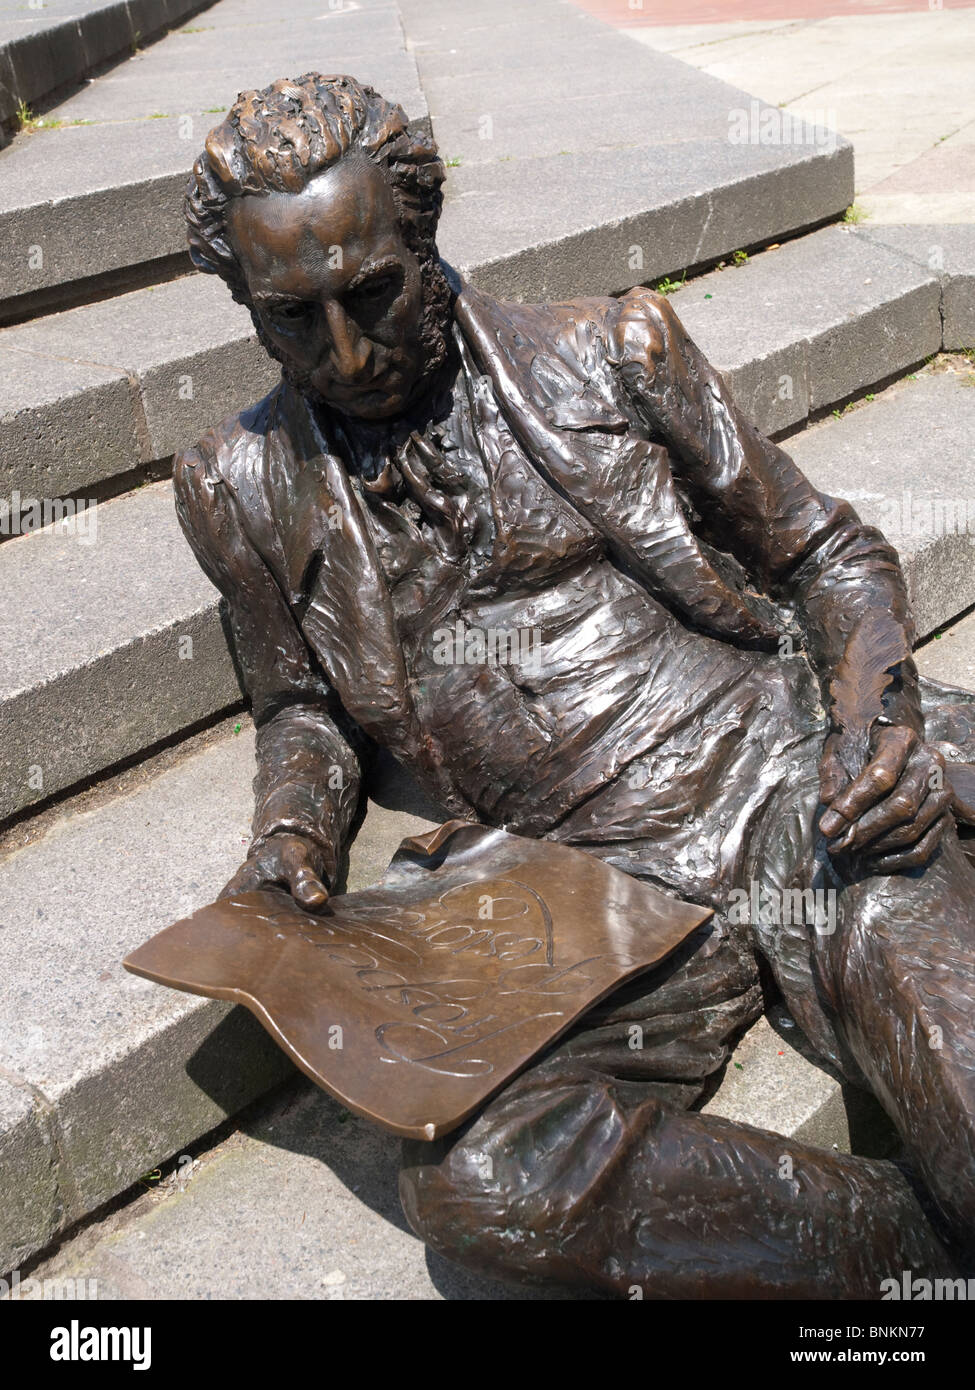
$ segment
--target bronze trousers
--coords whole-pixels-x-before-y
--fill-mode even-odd
[[[952,832],[925,872],[852,882],[842,890],[836,930],[816,946],[821,989],[853,1076],[873,1090],[901,1134],[907,1162],[879,1161],[809,1146],[694,1109],[740,1033],[762,1013],[758,966],[744,930],[717,918],[691,938],[662,969],[621,991],[499,1094],[461,1131],[433,1144],[407,1141],[399,1188],[411,1226],[440,1254],[492,1277],[632,1298],[880,1298],[885,1278],[951,1278],[970,1270],[975,1249],[975,872]]]

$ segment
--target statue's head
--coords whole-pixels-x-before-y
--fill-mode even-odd
[[[404,111],[348,76],[307,75],[241,94],[221,125],[211,132],[191,178],[185,202],[191,257],[199,269],[223,276],[235,298],[249,307],[262,342],[283,367],[287,377],[311,399],[363,420],[379,420],[398,414],[445,358],[451,296],[434,244],[444,171],[432,139],[409,128]]]

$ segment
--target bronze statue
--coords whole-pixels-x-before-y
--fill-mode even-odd
[[[372,754],[386,748],[452,816],[579,848],[714,915],[662,963],[597,1006],[456,1132],[434,1143],[408,1140],[400,1192],[411,1225],[440,1253],[494,1276],[642,1297],[878,1297],[885,1277],[954,1275],[969,1267],[975,1245],[975,876],[957,829],[974,824],[975,695],[919,680],[911,656],[913,628],[896,552],[845,503],[817,493],[786,455],[747,422],[664,298],[647,289],[553,305],[500,303],[460,282],[435,249],[444,168],[430,139],[411,130],[401,109],[350,78],[309,75],[242,94],[196,164],[186,202],[194,264],[224,278],[284,375],[264,401],[210,431],[174,465],[179,518],[200,563],[223,594],[258,732],[254,842],[227,894],[283,884],[302,908],[321,910],[334,886]],[[891,1163],[819,1150],[694,1109],[736,1039],[763,1011],[763,989],[778,989],[818,1054],[880,1099],[902,1137],[907,1159]]]

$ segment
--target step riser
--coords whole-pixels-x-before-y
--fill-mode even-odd
[[[557,300],[589,294],[613,294],[718,261],[738,249],[756,247],[806,230],[843,212],[852,196],[852,152],[846,147],[816,169],[814,178],[807,170],[774,171],[742,181],[736,179],[665,208],[621,219],[608,227],[597,227],[537,243],[498,258],[483,258],[470,251],[471,230],[466,207],[463,220],[452,218],[450,205],[445,210],[440,240],[443,256],[482,289],[496,297],[527,301]],[[476,171],[451,170],[461,195]],[[638,249],[641,262],[639,271],[627,271]]]
[[[164,740],[218,714],[242,698],[215,600],[210,608],[63,675],[60,679],[3,701],[0,708],[0,821],[47,799]],[[192,659],[180,659],[180,648],[193,651]]]
[[[6,388],[6,412],[0,414],[0,497],[18,491],[23,498],[73,495],[171,455],[226,415],[261,398],[277,379],[278,370],[256,342],[248,313],[232,303],[226,289],[210,277],[193,276],[0,332],[0,380]],[[61,343],[70,345],[71,361],[55,356]]]
[[[5,301],[94,276],[154,262],[186,250],[186,232],[181,206],[188,170],[59,202],[0,214],[0,258],[4,267],[0,300]]]

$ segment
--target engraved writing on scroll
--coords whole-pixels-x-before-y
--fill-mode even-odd
[[[245,1004],[306,1075],[350,1108],[402,1136],[433,1139],[454,1129],[597,1002],[626,981],[660,961],[712,914],[708,909],[679,901],[581,851],[455,820],[403,843],[377,886],[331,899],[325,911],[314,915],[299,908],[284,890],[253,891],[216,902],[163,930],[125,959],[128,971],[173,988]]]

